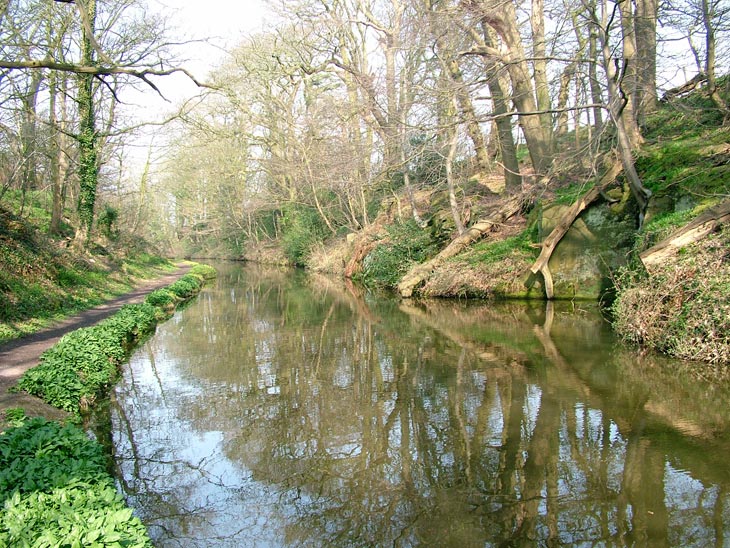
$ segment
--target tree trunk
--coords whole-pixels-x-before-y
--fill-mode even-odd
[[[458,142],[458,126],[455,126],[451,137],[445,165],[447,183],[450,206],[456,229],[459,235],[463,234],[464,230],[464,226],[462,222],[455,191],[453,171],[453,163]]]
[[[621,109],[624,129],[632,149],[642,142],[638,121],[638,105],[640,104],[638,84],[638,61],[636,39],[634,25],[633,5],[632,0],[623,0],[618,3],[621,15],[622,42],[623,60],[620,73],[616,70],[612,79],[609,75],[609,80],[613,79],[624,103]],[[606,66],[607,76],[610,68]],[[618,94],[614,94],[614,98],[618,98]]]
[[[591,99],[594,105],[593,110],[593,124],[597,133],[603,125],[602,112],[600,105],[604,103],[602,96],[601,86],[597,76],[598,56],[598,47],[597,49],[598,35],[595,25],[591,25],[589,33],[589,50],[588,73],[590,83]],[[593,0],[593,9],[595,12],[595,1]]]
[[[497,32],[502,39],[503,45],[506,49],[502,59],[510,75],[512,86],[512,99],[519,112],[519,122],[522,128],[535,172],[539,175],[546,175],[549,171],[553,161],[552,124],[546,125],[547,117],[541,115],[535,97],[535,92],[519,29],[514,3],[510,0],[495,6],[484,6],[485,2],[482,2],[483,8],[482,13],[483,21]]]
[[[99,170],[97,145],[98,137],[96,126],[93,92],[94,77],[90,74],[78,74],[79,83],[78,98],[80,122],[78,139],[79,145],[79,181],[80,185],[78,207],[79,223],[75,240],[78,245],[84,245],[89,240],[94,219],[94,211]],[[96,0],[89,0],[87,7],[90,31],[84,25],[84,35],[82,41],[82,63],[87,66],[93,66],[95,62],[94,58],[93,37],[89,36],[89,32],[93,32],[96,15]]]
[[[630,188],[640,210],[639,224],[643,223],[643,216],[652,193],[649,189],[644,186],[635,168],[633,152],[639,145],[641,138],[636,121],[633,115],[631,93],[623,88],[625,81],[619,73],[611,53],[609,38],[608,8],[604,0],[602,7],[602,15],[600,39],[602,49],[604,68],[607,76],[608,92],[608,109],[617,131],[619,153]],[[632,58],[632,46],[630,39],[628,44],[624,43],[624,63],[628,63]],[[622,25],[626,27],[626,22],[622,20]]]
[[[66,147],[66,130],[67,108],[66,96],[67,92],[66,75],[53,72],[49,76],[49,124],[53,132],[52,147],[50,158],[50,173],[52,189],[52,196],[51,219],[49,229],[50,234],[59,234],[63,215],[64,205],[65,184],[68,171],[68,161]],[[57,102],[60,97],[60,109],[57,105]],[[57,82],[61,79],[60,90]],[[60,121],[58,117],[58,110],[60,110]]]
[[[551,105],[547,75],[547,55],[545,33],[544,8],[544,0],[532,0],[531,7],[531,26],[533,41],[533,58],[532,62],[535,85],[535,90],[538,110],[541,111],[541,126],[544,128],[552,128],[553,124],[551,111]]]
[[[497,138],[504,171],[505,189],[507,193],[518,191],[522,185],[522,178],[518,161],[512,128],[512,122],[511,117],[506,115],[509,111],[507,103],[505,89],[500,80],[499,68],[495,59],[486,58],[486,70],[487,84],[492,100],[495,124],[497,128]],[[495,40],[489,27],[482,25],[483,40],[488,47],[493,47]]]
[[[636,0],[636,16],[634,24],[637,50],[638,72],[638,89],[639,101],[637,105],[638,113],[638,121],[640,126],[644,125],[646,116],[656,111],[657,105],[656,72],[657,30],[658,4],[657,0]]]
[[[722,111],[725,118],[730,114],[728,105],[718,92],[715,77],[716,51],[716,42],[713,22],[712,20],[713,14],[711,9],[710,0],[702,0],[702,12],[706,38],[706,55],[705,72],[707,76],[708,87],[708,94],[718,108]]]

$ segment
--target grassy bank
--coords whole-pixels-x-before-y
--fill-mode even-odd
[[[49,237],[28,220],[19,217],[0,207],[0,343],[33,333],[64,317],[94,306],[127,292],[141,280],[154,278],[163,273],[173,271],[175,267],[171,262],[149,253],[142,248],[119,250],[97,246],[81,252],[69,246],[67,239]]]
[[[119,546],[143,548],[152,546],[143,525],[125,505],[105,467],[105,459],[101,446],[73,424],[62,425],[42,418],[26,419],[21,409],[5,410],[5,420],[11,427],[0,435],[0,503],[3,507],[0,523],[0,546]],[[117,375],[118,366],[126,360],[133,347],[161,321],[169,317],[178,305],[195,296],[208,278],[215,276],[214,268],[204,265],[195,265],[190,272],[169,286],[149,293],[144,303],[124,307],[118,313],[94,326],[70,332],[41,356],[41,363],[24,374],[17,387],[40,397],[49,403],[70,412],[76,418],[107,390]]]
[[[691,95],[658,105],[657,111],[648,117],[643,131],[644,143],[635,153],[636,170],[653,197],[640,224],[638,207],[634,203],[623,175],[616,177],[614,186],[593,202],[574,223],[575,230],[561,241],[550,262],[554,282],[565,288],[560,298],[581,298],[594,294],[611,309],[615,330],[626,342],[678,358],[730,364],[730,254],[730,237],[727,228],[683,249],[649,275],[638,256],[712,207],[730,199],[730,126],[701,89]],[[531,275],[529,270],[540,250],[539,245],[551,229],[545,230],[545,219],[581,198],[597,181],[595,170],[587,170],[576,155],[558,168],[544,188],[536,189],[533,200],[504,223],[497,223],[457,255],[423,266],[422,281],[413,291],[420,297],[491,298],[545,298],[541,275]],[[383,205],[371,224],[347,239],[314,247],[303,263],[314,269],[350,276],[368,286],[396,288],[408,271],[430,260],[456,237],[443,187],[413,189],[419,212],[428,222],[424,229],[411,220],[406,197]],[[462,184],[462,202],[469,205],[472,221],[486,218],[510,197],[484,196],[474,184]],[[730,102],[730,87],[723,78],[723,91]]]
[[[166,288],[151,292],[143,303],[124,306],[118,313],[94,326],[76,330],[64,336],[52,347],[41,355],[40,364],[26,372],[19,381],[18,388],[39,397],[51,405],[76,415],[91,406],[97,397],[105,392],[116,376],[118,366],[126,360],[130,352],[141,339],[153,331],[158,322],[168,317],[178,304],[197,295],[207,278],[214,276],[215,271],[207,265],[195,265],[190,272]]]

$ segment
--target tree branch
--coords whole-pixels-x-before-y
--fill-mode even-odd
[[[183,73],[200,88],[217,89],[216,87],[200,81],[186,69],[178,67],[166,69],[152,69],[148,68],[140,69],[131,67],[109,66],[88,66],[71,63],[62,63],[49,59],[39,60],[13,61],[0,60],[0,68],[12,70],[37,69],[47,69],[80,74],[91,74],[95,76],[126,75],[134,77],[143,81],[160,95],[164,97],[156,85],[150,80],[150,76],[166,76],[176,73]]]

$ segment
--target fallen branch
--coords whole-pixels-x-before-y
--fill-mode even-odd
[[[677,253],[679,249],[700,240],[718,228],[719,224],[730,222],[730,200],[727,200],[709,209],[689,223],[682,227],[660,242],[640,254],[640,258],[644,266],[649,273],[658,265]]]
[[[513,197],[495,213],[489,217],[478,221],[456,238],[436,256],[424,263],[414,266],[401,280],[398,285],[400,295],[407,298],[412,296],[416,288],[423,284],[434,270],[438,266],[448,259],[458,254],[474,242],[482,237],[496,225],[501,224],[521,211],[526,203],[532,199],[532,193],[523,193]]]

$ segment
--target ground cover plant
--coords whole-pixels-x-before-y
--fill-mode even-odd
[[[26,419],[21,410],[7,410],[5,414],[12,427],[0,435],[0,546],[37,547],[102,547],[151,548],[152,544],[142,523],[123,502],[105,468],[106,462],[101,445],[87,438],[84,432],[72,424],[65,425],[41,418]],[[49,403],[70,412],[76,417],[107,389],[117,373],[117,368],[141,338],[153,331],[158,321],[169,316],[170,310],[199,292],[205,280],[215,276],[215,269],[206,265],[195,265],[188,274],[167,288],[150,293],[144,303],[125,306],[118,313],[94,326],[69,333],[42,355],[40,365],[27,371],[20,381],[18,387],[41,397]]]
[[[112,479],[105,470],[105,457],[99,444],[87,438],[83,431],[71,424],[64,425],[41,418],[15,420],[15,426],[0,435],[0,502],[2,509],[0,516],[0,546],[31,547],[71,547],[75,546],[145,548],[152,546],[143,524],[132,513],[116,490]]]

